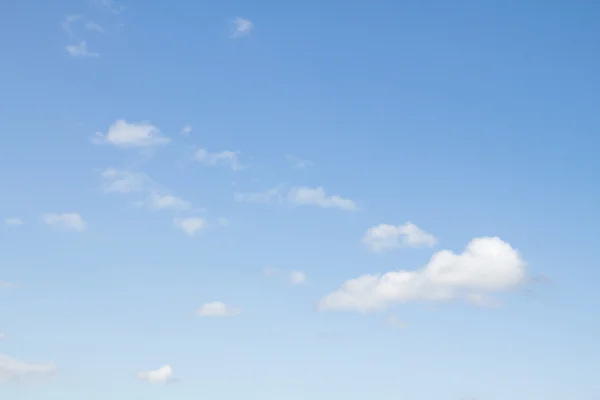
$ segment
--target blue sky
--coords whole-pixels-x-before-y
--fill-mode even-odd
[[[441,399],[599,399],[600,389],[595,374],[600,367],[598,269],[598,213],[600,66],[598,51],[600,5],[590,1],[450,2],[435,0],[423,2],[247,2],[85,1],[36,2],[25,0],[5,5],[1,14],[0,119],[1,243],[0,268],[0,398],[9,400],[142,399]]]

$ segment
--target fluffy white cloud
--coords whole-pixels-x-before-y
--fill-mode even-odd
[[[82,232],[86,229],[87,225],[86,223],[78,213],[69,212],[67,213],[49,213],[44,215],[44,222],[47,224],[55,227],[62,230],[66,230]]]
[[[233,21],[233,31],[232,36],[235,38],[246,36],[250,34],[254,27],[253,23],[249,20],[241,17],[236,17]]]
[[[65,47],[67,52],[74,57],[91,57],[95,58],[101,55],[97,52],[90,51],[86,42],[81,40],[79,43],[75,44],[68,45]]]
[[[153,384],[163,384],[168,383],[173,381],[173,371],[171,365],[166,365],[156,370],[150,371],[143,371],[137,373],[137,378],[142,381]]]
[[[157,127],[147,122],[129,123],[124,120],[118,120],[109,127],[107,134],[98,132],[93,139],[94,144],[108,144],[123,148],[148,147],[165,144],[170,142],[169,138],[163,136]]]
[[[6,355],[0,354],[0,382],[20,381],[37,379],[46,377],[56,372],[57,369],[55,365],[51,363],[29,363],[10,357]]]
[[[195,159],[199,162],[205,165],[212,166],[225,166],[232,169],[234,171],[239,171],[245,167],[240,163],[238,156],[239,152],[228,151],[224,151],[213,153],[208,152],[206,149],[198,149],[195,155]]]
[[[298,170],[307,168],[313,165],[313,162],[310,160],[305,160],[289,154],[284,155],[287,161],[291,164],[293,168]]]
[[[190,236],[193,235],[205,227],[207,225],[203,219],[196,217],[190,217],[188,218],[176,218],[174,221],[174,226],[180,229]]]
[[[229,317],[238,315],[241,313],[241,309],[229,306],[222,302],[218,301],[213,302],[205,303],[197,310],[197,315],[201,317]]]
[[[13,217],[9,217],[11,218],[6,218],[4,221],[6,226],[18,226],[23,225],[23,221],[19,218]]]
[[[401,270],[379,275],[365,275],[345,282],[340,288],[324,297],[319,304],[319,310],[343,310],[363,312],[381,311],[394,304],[417,300],[444,301],[460,298],[466,299],[479,306],[477,299],[481,300],[490,294],[514,289],[527,281],[526,264],[519,252],[497,237],[474,238],[467,246],[463,253],[456,254],[448,250],[439,251],[434,254],[427,265],[416,271]]]
[[[287,192],[283,192],[280,188],[274,188],[265,192],[253,193],[236,193],[234,198],[238,201],[258,203],[271,203],[288,204],[292,206],[311,206],[323,208],[334,208],[349,211],[358,211],[358,206],[353,200],[336,195],[327,194],[324,188],[320,187],[313,188],[307,187],[292,187]]]
[[[363,244],[371,250],[375,252],[381,252],[398,248],[403,246],[410,247],[433,247],[437,242],[436,238],[431,234],[424,231],[410,221],[402,225],[396,225],[382,224],[369,228],[362,239]]]

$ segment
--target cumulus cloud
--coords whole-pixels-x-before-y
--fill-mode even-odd
[[[0,353],[0,382],[19,382],[40,379],[54,374],[57,370],[56,366],[51,363],[29,363]]]
[[[23,225],[23,221],[19,218],[15,217],[9,217],[4,220],[6,226],[18,226]]]
[[[78,213],[72,212],[65,213],[48,213],[44,215],[44,222],[48,225],[53,226],[61,230],[74,231],[82,232],[86,229],[87,225],[83,219]]]
[[[319,310],[342,310],[363,312],[382,311],[392,305],[416,300],[435,301],[446,301],[459,298],[467,300],[476,305],[483,305],[483,299],[487,299],[486,304],[491,301],[490,294],[512,290],[527,281],[526,263],[517,250],[497,237],[483,237],[473,239],[462,253],[456,254],[449,250],[438,251],[431,258],[428,264],[416,271],[399,270],[379,275],[369,274],[347,281],[339,288],[322,299],[319,304]]]
[[[224,151],[213,153],[209,152],[205,149],[199,149],[195,154],[195,159],[200,163],[209,166],[224,166],[229,168],[234,171],[238,171],[245,168],[244,167],[239,160],[239,152],[229,151]]]
[[[287,161],[291,164],[294,169],[298,170],[307,168],[312,166],[314,161],[302,159],[295,156],[288,154],[286,154],[284,155]]]
[[[132,148],[149,147],[166,144],[170,142],[169,138],[162,135],[158,128],[148,122],[129,123],[122,119],[116,121],[111,125],[106,133],[98,132],[93,138],[93,143],[98,144],[108,144],[122,148]]]
[[[394,249],[401,247],[433,247],[437,242],[435,236],[426,232],[411,222],[401,225],[396,225],[382,224],[369,228],[362,238],[362,243],[372,251],[377,252],[381,252]]]
[[[174,226],[186,233],[186,234],[191,236],[203,229],[206,225],[205,221],[201,218],[195,217],[191,217],[187,218],[178,218],[174,219]]]
[[[174,380],[172,367],[170,365],[166,365],[156,370],[150,371],[143,371],[137,373],[137,378],[142,381],[152,384],[165,384],[173,381]]]
[[[222,302],[218,301],[213,302],[205,303],[197,310],[197,315],[201,317],[229,317],[238,315],[241,313],[241,309],[229,306]]]
[[[248,35],[253,31],[254,25],[250,20],[240,17],[236,17],[233,21],[233,30],[232,37],[237,38],[243,37]]]
[[[324,208],[333,208],[348,211],[357,211],[358,207],[354,200],[337,195],[332,195],[327,193],[324,188],[320,187],[313,188],[309,187],[293,187],[285,192],[280,188],[274,188],[265,192],[251,193],[236,193],[235,196],[236,201],[258,203],[273,203],[286,204],[297,207],[302,206],[310,206]]]

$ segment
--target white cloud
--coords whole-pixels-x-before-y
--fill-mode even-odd
[[[76,21],[83,19],[84,18],[80,15],[67,15],[62,22],[61,25],[63,29],[70,36],[68,37],[73,37],[74,33],[72,29],[72,24]]]
[[[230,168],[235,171],[243,169],[244,167],[240,162],[238,156],[239,152],[228,151],[224,151],[215,153],[211,153],[204,149],[199,149],[195,155],[195,159],[199,162],[205,165],[212,166],[226,166]]]
[[[313,206],[323,208],[335,208],[347,211],[358,211],[358,206],[353,200],[336,195],[327,194],[324,188],[320,187],[313,188],[307,187],[293,187],[286,192],[282,192],[281,188],[274,188],[265,192],[253,193],[236,193],[235,196],[236,201],[259,203],[273,203],[288,204],[294,206]]]
[[[294,169],[298,170],[307,168],[313,165],[313,161],[301,159],[295,156],[288,154],[284,155],[287,160],[288,160]]]
[[[380,275],[365,275],[345,282],[340,288],[324,297],[319,304],[319,310],[343,310],[363,312],[381,311],[392,305],[416,300],[437,301],[446,301],[459,298],[470,300],[473,304],[475,299],[480,299],[487,294],[512,290],[527,281],[526,264],[517,250],[497,237],[474,238],[467,246],[463,253],[456,254],[448,250],[439,251],[434,254],[427,265],[416,271],[399,270]]]
[[[371,250],[375,252],[381,252],[398,248],[403,246],[410,247],[433,247],[437,242],[436,238],[431,234],[424,231],[410,221],[402,225],[396,225],[382,224],[369,228],[362,239],[363,244]]]
[[[389,327],[398,329],[400,328],[404,328],[406,324],[396,316],[394,314],[386,319],[386,323]]]
[[[188,136],[192,131],[192,126],[188,124],[181,129],[181,134],[185,136]]]
[[[137,373],[137,378],[142,381],[152,384],[164,384],[174,381],[172,368],[170,365],[166,365],[156,370]]]
[[[55,227],[62,230],[83,231],[86,229],[87,225],[86,223],[78,213],[71,212],[69,213],[49,213],[44,215],[44,222],[47,224]]]
[[[6,355],[0,354],[0,382],[22,381],[26,380],[42,378],[54,374],[57,369],[55,365],[51,363],[29,363],[10,357]]]
[[[236,17],[233,21],[233,31],[232,36],[235,38],[239,38],[250,34],[254,27],[253,23],[249,20],[244,18]]]
[[[97,52],[90,51],[86,42],[87,41],[80,41],[79,43],[75,44],[68,45],[65,47],[67,52],[74,57],[91,57],[96,58],[101,55]]]
[[[101,172],[101,175],[105,182],[103,189],[104,189],[105,193],[112,193],[114,192],[123,194],[144,191],[147,186],[152,184],[148,177],[140,173],[130,172],[132,171],[117,170],[112,168],[108,168]]]
[[[222,302],[216,301],[203,304],[197,311],[197,315],[201,317],[229,317],[238,315],[241,313],[241,309],[230,307]]]
[[[188,218],[178,218],[174,220],[174,226],[182,230],[187,234],[191,236],[203,229],[207,225],[203,219],[196,217],[190,217]]]
[[[305,273],[301,271],[292,271],[290,274],[290,280],[292,284],[297,285],[305,284],[307,282],[307,278]]]
[[[9,217],[11,218],[6,218],[4,221],[6,226],[18,226],[23,225],[23,221],[19,218],[13,217]]]
[[[96,144],[109,144],[123,148],[148,147],[166,144],[170,142],[169,138],[162,135],[159,129],[155,126],[147,122],[130,123],[121,119],[113,123],[106,134],[99,132],[94,136],[93,141]]]

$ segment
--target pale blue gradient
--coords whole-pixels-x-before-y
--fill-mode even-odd
[[[0,280],[20,283],[20,290],[0,290],[0,352],[28,362],[53,361],[59,374],[35,385],[0,384],[0,400],[316,399],[378,399],[592,400],[600,397],[599,282],[600,126],[600,3],[589,1],[314,1],[220,1],[206,2],[128,1],[126,11],[117,16],[88,0],[49,1],[22,0],[4,3],[1,14],[0,110],[0,214],[22,218],[24,226],[0,228]],[[529,263],[531,275],[545,274],[550,280],[504,297],[502,310],[481,309],[462,303],[411,303],[382,314],[316,313],[315,302],[346,280],[367,273],[424,266],[435,249],[403,250],[375,256],[359,245],[363,232],[373,224],[412,222],[439,237],[439,248],[461,251],[472,238],[495,234],[518,249]],[[107,167],[134,168],[201,208],[212,225],[192,238],[172,227],[173,213],[137,209],[130,197],[102,194],[98,171]],[[233,192],[266,190],[279,184],[322,187],[358,202],[360,212],[236,203]],[[131,122],[149,120],[174,140],[151,155],[92,144],[89,138],[121,117]],[[101,53],[100,58],[72,58],[65,50],[67,36],[59,24],[67,14],[82,14],[106,28],[107,34],[85,33],[89,49]],[[250,168],[238,172],[194,164],[190,159],[193,146],[214,150],[239,150]],[[42,223],[43,212],[79,212],[89,225],[85,233],[57,232]],[[228,319],[199,319],[193,313],[203,302],[217,300],[245,309],[241,316]],[[137,382],[136,371],[155,369],[170,363],[179,382],[162,387]],[[310,281],[305,287],[291,287],[261,275],[265,267],[306,271]],[[229,22],[237,16],[252,20],[256,29],[247,37],[231,39]],[[288,153],[315,162],[311,168],[295,171],[283,156]],[[383,322],[392,313],[408,324],[402,330],[389,329]],[[214,225],[220,216],[231,220],[227,230]],[[178,133],[189,122],[194,130],[186,139]]]

